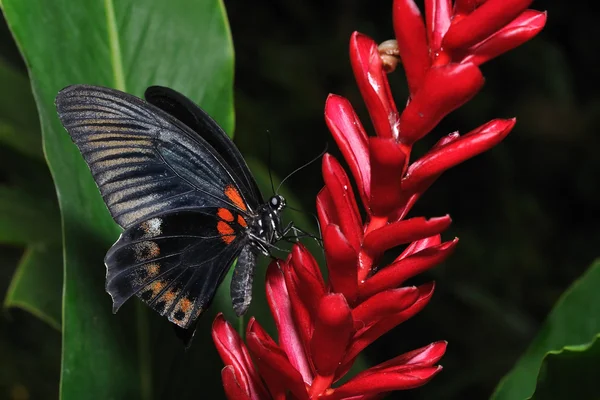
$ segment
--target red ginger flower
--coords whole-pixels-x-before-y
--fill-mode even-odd
[[[395,358],[361,373],[346,383],[334,389],[330,385],[346,373],[361,350],[386,331],[415,314],[427,303],[433,291],[433,284],[418,287],[405,287],[379,293],[353,309],[343,294],[327,290],[315,260],[304,247],[295,246],[288,260],[271,263],[267,273],[267,297],[279,334],[278,344],[251,318],[246,333],[247,349],[235,329],[219,314],[213,325],[213,337],[218,351],[227,366],[221,371],[228,399],[307,399],[311,398],[332,399],[369,399],[382,392],[417,387],[431,379],[442,368],[434,365],[445,352],[446,342],[438,342]],[[249,354],[254,356],[255,365]]]
[[[213,325],[213,338],[226,367],[221,371],[228,399],[374,399],[390,391],[418,387],[429,381],[442,368],[435,365],[445,352],[446,342],[437,342],[400,356],[363,372],[335,389],[331,385],[348,372],[359,353],[380,336],[417,313],[427,304],[433,293],[434,283],[418,286],[402,286],[406,280],[444,261],[454,249],[457,239],[442,243],[441,234],[451,223],[449,216],[427,219],[420,217],[405,219],[411,208],[428,187],[446,170],[496,145],[510,132],[516,120],[493,120],[462,136],[455,132],[444,137],[424,156],[411,163],[410,155],[413,144],[428,133],[448,114],[473,97],[484,83],[479,65],[529,40],[543,28],[547,14],[527,9],[532,0],[442,0],[425,0],[425,20],[413,0],[394,0],[393,12],[396,46],[385,45],[385,54],[397,55],[401,59],[409,85],[409,101],[400,114],[392,97],[386,74],[392,68],[384,63],[376,43],[365,35],[354,33],[349,44],[353,71],[372,120],[377,136],[368,136],[348,100],[331,94],[325,105],[325,119],[353,175],[366,215],[363,221],[347,174],[335,158],[327,154],[323,158],[324,187],[316,199],[329,275],[326,283],[312,255],[302,246],[295,246],[287,260],[271,263],[267,273],[267,296],[279,336],[277,343],[251,318],[246,335],[247,348],[233,328],[219,315]],[[384,252],[404,243],[408,247],[388,266],[378,265]]]

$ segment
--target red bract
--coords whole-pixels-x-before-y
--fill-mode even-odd
[[[273,340],[253,318],[247,326],[247,347],[232,327],[219,315],[213,326],[213,337],[226,366],[221,372],[226,393],[229,399],[375,399],[390,391],[414,388],[423,385],[442,369],[436,365],[445,352],[446,342],[437,342],[400,356],[362,372],[342,385],[334,384],[350,369],[360,352],[378,338],[423,309],[432,297],[435,285],[405,286],[406,281],[444,261],[455,249],[459,239],[442,242],[441,234],[451,223],[450,216],[406,218],[415,202],[444,171],[498,144],[513,128],[515,119],[498,119],[488,122],[464,135],[454,132],[444,136],[422,157],[411,162],[412,145],[426,135],[448,114],[473,97],[484,83],[479,65],[530,39],[543,28],[547,14],[527,9],[531,0],[425,0],[425,18],[412,0],[394,0],[393,11],[397,50],[390,40],[380,50],[374,40],[355,32],[350,39],[351,65],[374,127],[376,136],[368,136],[348,99],[330,94],[325,106],[325,120],[351,171],[352,180],[336,159],[327,153],[323,158],[322,170],[325,186],[317,196],[317,210],[322,232],[328,276],[326,281],[312,255],[302,245],[295,245],[288,259],[272,262],[267,272],[267,298],[278,332],[278,340]],[[393,63],[382,62],[382,57],[400,57],[408,82],[409,94],[405,109],[398,112],[386,75]],[[383,254],[403,245],[404,249],[389,265],[382,265]],[[358,191],[360,202],[355,199],[353,185]],[[360,212],[359,203],[366,211]]]

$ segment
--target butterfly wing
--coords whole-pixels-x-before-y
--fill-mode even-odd
[[[239,182],[261,203],[263,203],[261,194],[256,182],[240,152],[227,135],[211,117],[194,103],[182,94],[172,89],[159,86],[151,86],[145,92],[145,99],[150,103],[166,112],[185,124],[206,141],[220,154],[239,178]]]
[[[85,159],[113,218],[126,230],[106,255],[107,277],[107,290],[112,297],[115,311],[131,296],[136,295],[180,327],[187,328],[210,303],[216,290],[234,259],[248,243],[246,217],[252,216],[261,199],[245,186],[253,183],[244,174],[249,172],[228,153],[223,157],[218,152],[233,145],[213,141],[218,149],[176,117],[131,95],[111,89],[77,84],[63,90],[57,95],[56,104],[60,119]],[[206,130],[219,128],[208,123]]]
[[[212,208],[194,210],[178,211],[159,215],[127,228],[106,255],[107,277],[106,288],[113,299],[113,307],[114,313],[130,296],[137,295],[151,307],[174,323],[183,328],[188,328],[210,304],[219,285],[233,261],[249,242],[238,219],[243,217],[231,210]]]
[[[240,179],[227,162],[208,142],[180,121],[162,110],[134,96],[112,89],[83,85],[75,85],[63,89],[56,98],[57,110],[62,123],[81,152],[88,165],[113,218],[124,228],[145,220],[155,214],[185,209],[225,207],[235,209],[243,213],[249,213],[258,206],[260,198],[239,185]]]

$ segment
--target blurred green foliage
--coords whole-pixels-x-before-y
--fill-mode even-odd
[[[572,346],[566,346],[560,350],[551,352],[545,356],[538,378],[535,392],[530,400],[538,400],[576,398],[580,399],[597,398],[598,388],[598,361],[600,357],[600,336],[596,336],[593,342],[584,345]]]
[[[549,0],[533,4],[548,9],[548,27],[534,40],[482,67],[487,84],[475,99],[447,118],[418,146],[417,155],[431,146],[440,136],[457,129],[464,133],[496,117],[518,117],[517,127],[504,142],[491,151],[452,170],[439,179],[417,205],[412,215],[436,216],[450,213],[455,223],[445,237],[459,236],[462,242],[447,263],[417,280],[437,280],[433,300],[423,312],[385,336],[366,351],[371,364],[442,338],[450,342],[442,373],[421,389],[390,396],[404,399],[451,398],[487,398],[528,346],[562,292],[597,258],[600,231],[594,222],[600,211],[600,159],[595,155],[599,144],[600,106],[595,27],[597,14],[586,1],[574,6],[558,0]],[[350,34],[356,29],[381,42],[392,37],[391,2],[348,0],[261,3],[230,0],[226,4],[236,52],[235,79],[236,140],[244,155],[267,163],[267,129],[272,139],[272,170],[281,177],[316,155],[329,143],[330,151],[339,156],[323,122],[323,104],[330,91],[349,98],[369,130],[368,118],[351,73],[347,52]],[[0,221],[0,271],[1,294],[6,292],[14,272],[23,268],[23,254],[60,243],[59,216],[52,182],[42,157],[38,119],[27,83],[26,68],[5,25],[0,30]],[[60,366],[60,333],[25,312],[10,309],[0,319],[0,398],[57,398]],[[148,340],[163,340],[151,358],[167,361],[154,398],[165,398],[167,392],[178,398],[222,397],[218,375],[221,367],[209,337],[211,316],[204,317],[191,354],[169,353],[174,344],[166,322],[150,314],[148,324],[161,326]],[[182,80],[174,86],[200,101],[202,75],[196,65],[208,56],[200,51],[180,53],[178,61],[159,50],[130,65],[127,80],[134,79],[139,86],[127,88],[137,94],[160,75]],[[297,198],[292,205],[313,212],[315,196],[322,184],[318,163],[303,170],[285,185]],[[115,230],[106,224],[103,239],[85,256],[99,303],[93,303],[103,315],[111,312],[108,297],[104,294],[102,257]],[[154,20],[155,32],[141,34],[143,26],[128,24],[140,40],[170,40],[171,34],[186,36],[185,46],[204,44],[203,24],[196,20],[176,29]],[[45,76],[78,58],[68,43],[54,43],[52,33],[34,37],[46,51],[47,65],[39,65],[36,72]],[[46,103],[59,86],[81,80],[115,86],[110,80],[72,75],[69,81],[52,81],[53,86],[37,87]],[[67,11],[60,8],[71,1],[31,6],[56,25]],[[405,102],[406,90],[401,68],[389,77],[399,106]],[[144,13],[139,6],[118,11],[127,22]],[[231,127],[232,119],[218,117],[231,111],[215,102],[211,113]],[[166,18],[172,7],[152,12],[152,18]],[[27,303],[57,309],[38,297]],[[250,314],[264,313],[264,306],[255,305]],[[108,315],[115,326],[121,320]],[[93,195],[88,176],[87,193]],[[93,206],[101,208],[97,194]],[[82,236],[94,242],[94,235]]]
[[[491,400],[508,400],[529,398],[535,390],[539,398],[546,398],[556,388],[556,399],[566,398],[565,393],[570,389],[573,398],[583,399],[588,398],[596,398],[600,391],[591,392],[590,388],[597,387],[598,363],[600,356],[598,344],[590,344],[600,333],[600,261],[596,261],[561,297],[549,315],[532,343],[508,375],[501,381]],[[536,378],[539,374],[538,389],[536,389]],[[579,359],[580,365],[574,368]],[[564,377],[559,377],[561,370]],[[578,377],[575,379],[568,379],[568,377]]]

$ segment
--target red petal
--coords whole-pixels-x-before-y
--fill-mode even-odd
[[[320,399],[333,400],[350,398],[352,396],[367,395],[390,392],[391,391],[411,389],[424,385],[436,375],[442,369],[441,365],[436,367],[417,367],[407,370],[401,372],[393,373],[386,372],[357,376],[338,388],[320,397]]]
[[[425,11],[427,24],[427,28],[429,47],[432,52],[436,52],[440,49],[443,36],[444,36],[450,26],[452,13],[452,4],[450,0],[425,0]]]
[[[279,349],[279,347],[277,344],[255,319],[254,317],[251,317],[248,323],[246,330],[246,335],[249,335],[251,333],[255,335],[258,340],[265,345],[271,347]]]
[[[249,354],[242,340],[238,334],[228,322],[224,318],[220,312],[214,320],[212,327],[212,335],[215,346],[221,358],[226,366],[231,366],[236,376],[236,380],[244,392],[249,394],[252,399],[260,398],[261,400],[266,395],[266,391],[262,384],[259,376],[255,369]]]
[[[471,62],[477,65],[480,65],[526,42],[538,34],[545,26],[547,17],[546,12],[540,12],[532,10],[526,10],[514,20],[503,28],[481,42],[476,44],[468,49],[465,56],[461,62]]]
[[[450,64],[430,69],[424,79],[422,86],[400,116],[400,141],[408,145],[412,144],[424,136],[432,129],[448,114],[465,103],[476,94],[483,85],[484,79],[478,67],[473,64]]]
[[[333,375],[345,353],[350,339],[353,332],[353,323],[351,311],[343,295],[341,294],[329,294],[321,299],[320,305],[315,323],[315,327],[311,343],[311,353],[313,362],[316,369],[319,374],[325,376]]]
[[[326,102],[325,109],[325,116],[326,122],[352,173],[359,187],[359,191],[366,208],[370,190],[370,179],[371,177],[368,144],[368,137],[359,119],[349,101],[341,96],[333,95],[329,95]]]
[[[413,96],[418,90],[430,65],[429,52],[427,41],[425,25],[419,9],[413,0],[394,0],[393,9],[393,17],[394,29],[398,45],[398,49],[405,71],[411,96]]]
[[[222,379],[224,388],[226,395],[229,400],[261,400],[257,398],[252,399],[248,393],[243,389],[235,377],[234,368],[230,365],[224,367],[221,372]]]
[[[290,363],[286,355],[256,322],[251,320],[248,326],[247,339],[248,347],[255,357],[256,363],[266,384],[273,398],[277,398],[289,390],[299,399],[308,399],[306,387],[301,375]]]
[[[397,212],[396,217],[390,218],[390,222],[392,222],[404,219],[411,209],[412,207],[424,192],[434,183],[438,176],[435,176],[430,179],[422,181],[418,188],[413,189],[413,194],[411,194],[408,200],[403,202],[404,205]],[[460,136],[457,131],[441,138],[430,150],[426,155],[430,153],[438,148],[455,140]]]
[[[447,49],[464,49],[472,46],[482,41],[502,28],[509,23],[529,7],[533,0],[488,0],[476,9],[466,17],[451,25],[443,40],[443,47]]]
[[[456,140],[460,137],[460,135],[458,131],[456,131],[442,137],[430,150],[431,151],[450,143]]]
[[[482,4],[486,2],[488,0],[455,0],[455,14],[469,14]]]
[[[330,224],[339,224],[339,220],[337,217],[337,213],[335,207],[335,205],[327,187],[324,187],[317,195],[316,205],[319,219],[319,223],[322,228]]]
[[[325,154],[323,158],[323,177],[336,210],[339,221],[339,225],[350,243],[351,243],[357,252],[359,250],[363,235],[361,219],[355,199],[351,184],[345,172],[337,160],[329,154]]]
[[[350,58],[354,74],[359,88],[368,110],[377,135],[381,137],[392,138],[396,138],[398,130],[398,112],[392,96],[387,78],[387,74],[384,70],[381,58],[377,44],[370,38],[355,31],[351,36],[350,45]]]
[[[459,239],[454,239],[453,241],[425,249],[379,270],[376,274],[369,278],[359,289],[360,298],[368,298],[384,290],[398,287],[408,279],[417,275],[443,262],[453,251]]]
[[[310,253],[302,246],[298,245],[294,245],[292,249],[292,263],[294,267],[293,271],[296,277],[294,280],[296,290],[301,299],[308,309],[311,315],[315,315],[321,299],[325,294],[326,290],[324,281],[316,262]]]
[[[441,146],[430,152],[420,159],[412,163],[402,183],[403,190],[409,193],[417,190],[421,186],[422,182],[438,176],[443,172],[452,167],[493,147],[506,137],[516,123],[515,119],[507,120],[494,120],[443,146]]]
[[[347,240],[337,225],[330,224],[323,231],[323,239],[328,271],[329,271],[329,281],[333,292],[343,293],[347,300],[353,305],[358,293],[358,278],[357,273],[358,255],[354,249]]]
[[[419,296],[419,292],[417,288],[413,286],[383,291],[375,294],[352,310],[352,316],[354,320],[354,326],[357,331],[384,318],[402,311],[413,305]]]
[[[309,362],[306,356],[303,343],[300,334],[295,325],[291,303],[283,274],[276,262],[271,262],[267,270],[266,285],[266,294],[270,309],[274,319],[279,337],[279,345],[285,352],[293,367],[301,373],[304,381],[310,384],[312,380],[312,374],[310,368]]]
[[[353,359],[370,344],[391,329],[403,322],[409,319],[423,309],[432,297],[435,285],[430,283],[418,287],[419,291],[419,299],[409,308],[393,316],[387,318],[357,333],[353,339],[352,343],[346,353],[343,364]]]
[[[386,216],[392,213],[401,203],[402,195],[400,182],[407,162],[406,154],[397,143],[394,139],[387,139],[376,137],[372,137],[369,141],[369,151],[371,163],[371,194],[369,202],[369,207],[374,215],[382,216]]]
[[[282,267],[288,293],[292,307],[295,324],[300,334],[301,339],[304,346],[305,352],[308,352],[308,345],[312,332],[313,327],[312,323],[312,319],[307,307],[303,302],[298,293],[295,282],[297,279],[292,268],[288,264],[284,264]]]
[[[447,346],[447,341],[439,341],[418,349],[408,352],[369,369],[358,375],[360,375],[372,372],[394,371],[403,368],[418,366],[421,367],[431,366],[438,362],[445,353]]]
[[[422,217],[417,217],[388,224],[367,234],[364,240],[363,245],[364,250],[375,258],[385,251],[398,245],[411,242],[425,238],[441,232],[448,228],[451,222],[450,216],[445,216],[436,218],[426,219]]]
[[[310,275],[303,279],[307,280],[313,280],[318,287],[313,290],[316,292],[325,292],[325,283],[321,274],[320,268],[317,262],[310,252],[301,244],[295,244],[292,248],[291,252],[292,256],[291,260],[296,268],[296,272],[301,274],[300,277],[302,279],[306,273]]]
[[[393,262],[399,261],[409,256],[427,248],[435,246],[441,244],[441,236],[442,235],[438,234],[427,238],[412,242]]]

